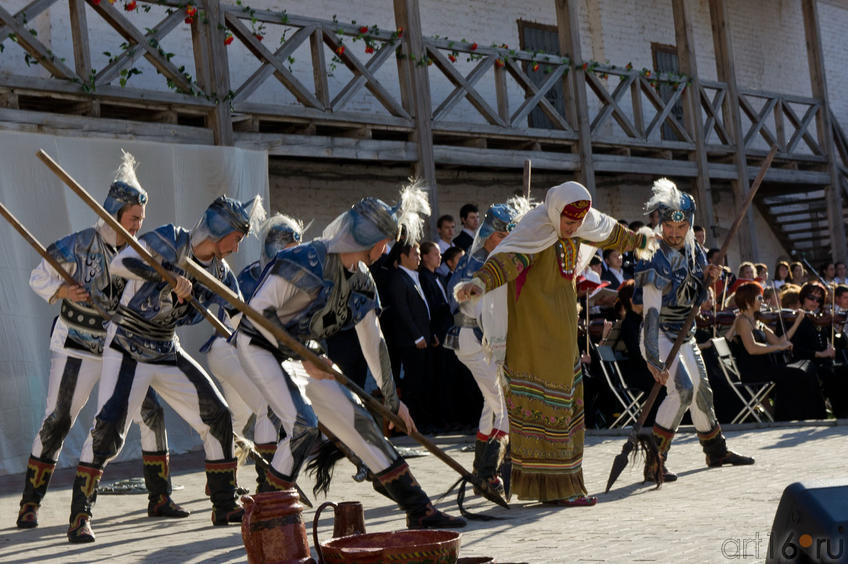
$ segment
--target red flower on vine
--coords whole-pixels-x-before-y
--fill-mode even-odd
[[[398,27],[396,31],[396,33],[398,37],[402,37],[404,30],[404,28],[402,27]]]
[[[197,13],[197,8],[194,6],[188,5],[190,6],[187,6],[185,11],[187,16],[192,17],[196,15]]]
[[[345,50],[345,46],[343,45],[341,45],[336,48],[335,52],[337,55],[341,55],[343,54]]]
[[[123,6],[126,11],[132,11],[136,9],[137,8],[137,4],[136,0],[131,0],[131,1],[127,3]]]
[[[101,0],[92,0],[93,5],[95,5],[95,6],[100,4]]]
[[[194,20],[194,18],[190,16],[188,16],[184,19],[184,23],[188,24],[192,24]]]
[[[260,33],[255,33],[254,36],[257,40],[261,42],[264,38],[264,37],[265,36]]]
[[[503,59],[498,58],[498,59],[495,60],[495,66],[502,68],[505,66],[505,63]]]
[[[455,63],[457,59],[455,55],[451,54],[448,55],[449,60],[453,63]]]
[[[365,48],[365,53],[369,54],[373,54],[375,50],[373,46],[367,45]]]
[[[531,70],[535,72],[539,70],[540,66],[538,63],[534,63]]]
[[[470,49],[471,50],[476,50],[478,48],[478,44],[475,42],[471,44]]]
[[[363,34],[367,33],[369,28],[366,26],[361,26],[359,29],[359,33],[362,34]]]
[[[231,33],[227,33],[224,40],[225,45],[229,45],[234,41],[234,37]]]
[[[649,77],[651,76],[651,72],[650,70],[646,70],[645,73],[645,77]]]
[[[584,63],[582,66],[582,70],[586,71],[587,70],[589,66],[588,63]]]

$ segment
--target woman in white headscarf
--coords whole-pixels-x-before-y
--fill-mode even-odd
[[[519,497],[567,506],[595,505],[597,498],[588,496],[583,480],[582,463],[584,433],[583,388],[577,343],[576,279],[594,252],[594,247],[613,248],[622,252],[646,249],[652,238],[647,232],[635,233],[622,226],[614,219],[592,208],[589,191],[578,182],[567,182],[548,190],[544,203],[529,212],[495,250],[470,282],[456,288],[455,294],[459,302],[485,294],[483,312],[484,340],[497,362],[503,364],[507,407],[510,421],[512,467],[511,492]]]

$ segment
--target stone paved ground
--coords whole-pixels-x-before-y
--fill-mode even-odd
[[[623,445],[623,436],[596,434],[588,435],[584,469],[588,488],[602,500],[593,508],[554,508],[515,501],[508,512],[473,497],[468,507],[505,517],[500,521],[471,523],[462,533],[462,556],[494,556],[497,562],[622,562],[719,563],[728,561],[761,562],[765,558],[770,528],[783,489],[793,481],[837,478],[848,484],[846,465],[848,420],[839,424],[738,429],[727,433],[731,449],[756,457],[755,467],[707,469],[695,435],[683,429],[672,447],[669,465],[681,478],[657,491],[640,483],[641,468],[626,469],[610,494],[602,494],[612,461]],[[60,470],[42,509],[39,529],[21,531],[14,528],[22,476],[0,477],[0,563],[83,563],[104,562],[169,564],[246,562],[239,527],[214,528],[209,525],[209,504],[203,493],[202,453],[190,453],[174,460],[174,482],[185,487],[173,497],[194,512],[187,520],[167,520],[146,518],[146,496],[100,496],[95,511],[96,544],[79,546],[68,545],[65,536],[73,470]],[[351,480],[352,466],[341,462],[328,500],[361,500],[366,509],[366,523],[369,533],[404,528],[402,514],[365,484]],[[454,481],[454,473],[432,456],[410,459],[414,473],[428,492],[436,496]],[[472,437],[439,437],[437,442],[470,469],[472,453],[460,450]],[[140,464],[129,462],[108,467],[106,481],[140,474]],[[331,518],[321,518],[320,536],[327,539]],[[241,475],[241,482],[251,484],[255,476],[249,467]],[[452,499],[438,503],[441,509],[456,511]],[[315,510],[306,510],[304,520],[310,524]],[[304,489],[312,485],[303,479]]]

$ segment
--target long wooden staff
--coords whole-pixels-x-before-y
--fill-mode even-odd
[[[532,165],[532,161],[528,159],[524,161],[523,176],[523,196],[529,200],[530,196],[531,185]]]
[[[124,238],[127,242],[139,255],[146,262],[161,276],[163,280],[173,288],[176,288],[176,280],[172,273],[168,272],[161,264],[157,262],[147,250],[74,179],[53,159],[42,149],[37,152],[37,156],[73,191],[87,204],[92,208],[103,221]],[[211,323],[219,335],[227,337],[229,332],[222,322],[199,303],[194,296],[188,296],[187,301]]]
[[[287,333],[283,328],[278,326],[243,301],[234,293],[189,258],[185,268],[205,286],[240,311],[255,324],[269,332],[277,340],[303,359],[314,364],[330,374],[340,383],[355,393],[363,402],[369,410],[389,420],[467,480],[479,488],[487,499],[505,508],[510,507],[497,492],[489,488],[488,483],[473,475],[426,437],[415,430],[407,429],[402,419],[378,401],[339,371],[332,367],[327,367],[325,362],[317,355]]]
[[[627,464],[629,455],[635,447],[638,440],[638,434],[645,422],[662,386],[659,382],[655,382],[649,396],[643,405],[640,416],[621,452],[615,457],[605,491],[608,492]],[[777,146],[773,146],[763,163],[752,185],[748,195],[730,229],[718,255],[717,263],[722,264],[727,250],[748,210],[777,151]],[[677,357],[678,352],[684,341],[688,340],[690,330],[700,308],[695,304],[689,313],[682,328],[679,332],[671,350],[665,361],[665,366],[669,368]]]

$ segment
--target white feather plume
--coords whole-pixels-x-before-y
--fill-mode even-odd
[[[121,162],[115,172],[114,181],[120,181],[136,188],[142,188],[137,178],[135,170],[137,166],[137,162],[133,155],[121,148],[122,155],[121,158]]]
[[[674,209],[678,209],[680,205],[681,194],[674,182],[666,178],[660,178],[653,183],[652,190],[652,195],[645,205],[645,211],[647,215],[661,205]]]
[[[422,179],[410,178],[409,183],[402,189],[396,213],[398,225],[398,233],[404,233],[406,240],[409,244],[415,244],[422,240],[424,229],[424,217],[429,216],[431,210],[427,193],[422,189],[424,185]]]

